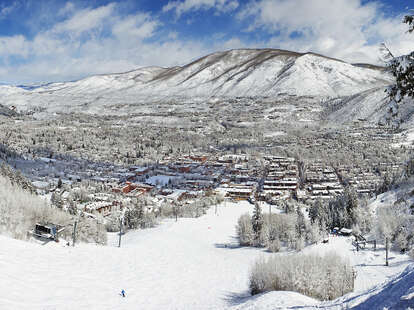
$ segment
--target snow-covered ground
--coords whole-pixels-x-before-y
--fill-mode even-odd
[[[258,257],[273,255],[261,249],[239,248],[235,236],[235,225],[240,214],[252,211],[252,205],[245,202],[237,204],[228,202],[218,208],[218,215],[212,207],[204,217],[193,219],[167,220],[154,229],[132,231],[122,237],[122,246],[118,248],[118,235],[109,234],[109,243],[107,247],[82,244],[72,247],[65,246],[63,242],[42,244],[19,241],[0,236],[0,309],[189,309],[269,309],[306,306],[339,307],[335,302],[321,304],[313,299],[291,292],[275,292],[249,297],[248,288],[248,277],[249,267]],[[328,244],[319,244],[306,248],[305,252],[323,253],[332,250],[350,258],[357,271],[356,291],[341,301],[359,304],[377,291],[371,289],[402,271],[409,263],[408,256],[392,253],[389,267],[384,266],[385,255],[382,246],[376,251],[354,251],[349,238],[331,237]],[[120,296],[121,288],[126,290],[126,299]]]

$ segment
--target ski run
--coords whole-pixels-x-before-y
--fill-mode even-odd
[[[331,250],[349,258],[357,273],[354,292],[331,302],[320,302],[295,292],[271,292],[251,297],[248,290],[248,275],[251,264],[258,258],[273,255],[290,255],[294,253],[271,254],[262,249],[239,247],[236,238],[235,225],[240,214],[253,211],[252,205],[246,202],[236,203],[225,202],[216,209],[212,207],[205,216],[193,219],[166,220],[154,229],[132,231],[122,236],[120,249],[118,245],[118,233],[109,234],[108,246],[96,246],[88,244],[79,244],[74,247],[67,246],[65,242],[54,243],[24,242],[0,236],[0,310],[23,309],[147,309],[278,309],[303,307],[311,309],[317,308],[342,309],[346,305],[360,309],[382,309],[381,300],[388,303],[409,302],[414,292],[410,291],[410,281],[414,279],[414,270],[407,255],[390,253],[390,266],[386,268],[384,246],[379,245],[376,251],[366,249],[358,252],[352,246],[350,238],[330,235],[328,244],[321,243],[305,248],[303,252],[322,254]],[[120,295],[123,288],[126,294],[125,299]],[[390,279],[395,285],[389,284]]]

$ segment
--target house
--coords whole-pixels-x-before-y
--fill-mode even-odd
[[[249,188],[228,188],[227,190],[226,197],[232,198],[236,200],[246,200],[252,195],[253,191],[253,189]]]
[[[189,156],[189,157],[191,160],[204,163],[206,160],[207,162],[208,157],[206,156],[202,156],[204,155],[199,156],[193,155],[194,156]]]
[[[135,190],[137,190],[145,193],[146,192],[150,192],[154,187],[150,185],[146,184],[136,183],[132,183],[128,181],[126,183],[125,181],[125,185],[122,189],[123,194],[127,194]],[[114,189],[113,190],[114,192]]]
[[[199,196],[199,192],[193,191],[186,191],[182,193],[181,193],[177,200],[181,201],[182,200],[197,198]]]
[[[340,234],[344,236],[350,236],[352,233],[352,229],[345,228],[341,228],[339,231]]]
[[[107,202],[109,201],[95,201],[89,203],[84,207],[84,211],[87,212],[94,214],[99,214],[105,217],[106,216],[110,215],[113,211],[117,210],[122,209],[122,205],[121,202],[117,201]]]
[[[126,182],[126,185],[122,188],[122,192],[125,194],[129,193],[130,192],[136,188],[136,185],[130,182]]]
[[[177,166],[177,170],[181,173],[189,173],[191,170],[191,166],[179,166],[178,168]]]
[[[296,178],[283,178],[285,179],[275,180],[265,180],[263,189],[266,190],[272,190],[281,191],[285,190],[296,191],[296,190],[298,186],[298,182]]]
[[[132,171],[134,172],[136,176],[143,176],[147,174],[150,170],[150,168],[146,167],[134,167],[136,168]]]

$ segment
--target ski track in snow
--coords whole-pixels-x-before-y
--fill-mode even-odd
[[[335,303],[319,303],[308,297],[292,292],[275,292],[249,297],[248,288],[248,277],[249,267],[258,257],[273,255],[260,249],[238,247],[235,237],[235,225],[239,216],[246,212],[252,212],[252,206],[245,202],[235,204],[227,202],[227,206],[220,206],[216,216],[212,207],[205,216],[195,219],[166,220],[156,228],[129,232],[122,237],[121,249],[117,247],[118,237],[117,233],[109,234],[108,247],[82,244],[72,248],[60,243],[50,242],[44,245],[19,241],[0,236],[0,309],[187,309],[270,309],[309,306],[334,308]],[[409,263],[407,256],[391,253],[390,267],[383,266],[385,255],[383,246],[379,246],[377,251],[353,251],[350,238],[330,237],[329,243],[315,245],[305,248],[304,252],[322,254],[332,250],[345,257],[349,257],[357,272],[355,292],[347,296],[358,296],[403,270]],[[126,292],[125,299],[119,294],[123,288]]]
[[[153,229],[134,231],[123,236],[121,248],[117,248],[119,237],[115,234],[110,235],[107,247],[80,244],[74,248],[51,242],[44,246],[0,237],[0,273],[3,279],[0,283],[0,309],[219,309],[227,306],[229,297],[234,293],[247,294],[247,279],[248,267],[263,251],[250,248],[223,248],[224,243],[236,245],[235,234],[235,224],[239,215],[253,209],[245,202],[236,206],[218,208],[219,215],[214,215],[214,208],[205,216],[198,219],[183,219],[168,221]],[[118,294],[125,288],[127,297],[123,298]]]

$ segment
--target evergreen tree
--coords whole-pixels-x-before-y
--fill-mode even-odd
[[[319,217],[320,213],[321,206],[321,202],[320,199],[317,199],[312,205],[309,209],[309,217],[312,224],[316,222]]]
[[[254,235],[255,242],[258,246],[264,221],[263,218],[262,211],[260,206],[256,201],[252,220],[252,224]]]
[[[127,209],[124,215],[125,222],[127,227],[131,229],[142,228],[143,224],[144,214],[143,204],[142,201],[137,200],[131,207],[127,208]]]
[[[406,55],[395,57],[389,49],[382,43],[381,50],[384,58],[388,63],[388,69],[395,78],[395,84],[391,85],[387,90],[390,100],[388,111],[388,122],[395,127],[399,125],[399,120],[397,119],[398,113],[398,104],[402,102],[406,97],[414,98],[414,51]],[[403,21],[404,23],[408,24],[410,33],[414,32],[414,15],[406,15]]]
[[[295,213],[295,207],[294,203],[293,203],[290,201],[285,201],[283,202],[284,204],[284,209],[286,213]]]
[[[322,201],[320,200],[322,199],[317,199],[310,208],[309,211],[309,216],[312,224],[316,224],[318,225],[320,230],[324,230],[326,229],[326,225],[328,221],[327,218],[327,211],[326,211]]]
[[[52,205],[56,206],[58,208],[62,209],[64,205],[64,202],[60,194],[53,192],[51,196],[51,201]]]
[[[57,184],[57,188],[61,188],[62,186],[62,181],[60,177]]]
[[[298,206],[296,210],[297,216],[296,229],[298,237],[303,237],[306,231],[306,225],[305,218],[302,212]]]
[[[346,211],[348,216],[348,220],[346,224],[350,229],[351,225],[357,222],[356,215],[357,217],[356,211],[358,207],[358,198],[356,193],[354,189],[350,187],[345,188],[346,202]]]

